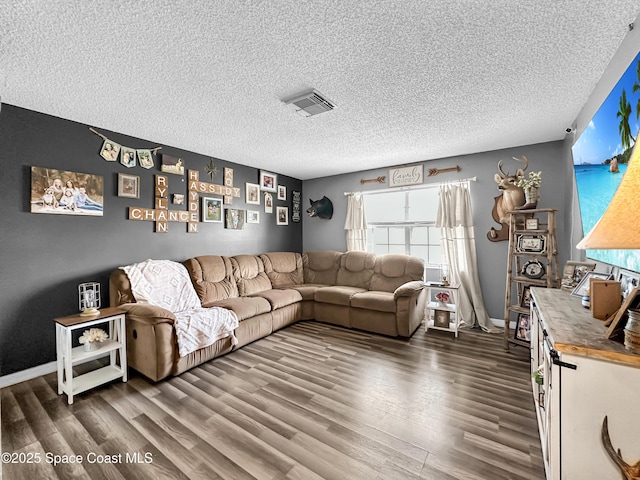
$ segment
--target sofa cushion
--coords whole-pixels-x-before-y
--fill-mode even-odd
[[[422,280],[424,275],[424,260],[419,258],[401,254],[388,254],[376,256],[374,270],[369,289],[376,290],[388,292],[393,292],[400,286],[408,282],[413,281]]]
[[[264,265],[264,270],[271,282],[273,288],[279,288],[294,285],[302,284],[304,280],[303,273],[302,254],[294,252],[272,252],[259,255]]]
[[[340,264],[340,259],[344,253],[336,251],[321,251],[317,252],[307,252],[302,255],[303,265],[304,283],[311,284],[315,284],[336,285],[337,274]]]
[[[272,287],[271,283],[264,270],[264,265],[259,256],[249,255],[239,255],[231,257],[231,262],[233,267],[235,279],[240,296],[248,296],[261,291],[270,290]]]
[[[239,321],[241,321],[262,314],[271,312],[271,305],[267,299],[259,297],[236,297],[220,301],[208,306],[219,306],[233,311],[237,316]]]
[[[227,257],[212,255],[191,258],[183,262],[188,271],[197,294],[203,307],[208,307],[214,302],[238,296],[238,289],[233,274],[232,266],[229,258]]]
[[[272,311],[301,301],[302,297],[298,291],[293,289],[272,289],[256,293],[251,297],[260,297],[266,299],[270,304]]]
[[[298,291],[301,295],[303,300],[311,300],[311,301],[315,299],[315,294],[318,289],[330,286],[331,285],[319,284],[305,284],[299,285],[292,285],[290,288]]]
[[[340,261],[340,267],[337,274],[337,280],[336,285],[357,287],[369,290],[370,281],[373,275],[376,256],[373,253],[359,252],[348,252],[342,255]]]
[[[365,309],[375,311],[395,313],[396,311],[396,304],[393,293],[381,291],[366,291],[368,292],[357,293],[352,296],[351,301],[351,307]]]
[[[357,293],[367,292],[367,290],[363,288],[346,286],[331,286],[318,289],[316,292],[314,299],[316,302],[347,306],[351,306],[351,298]]]

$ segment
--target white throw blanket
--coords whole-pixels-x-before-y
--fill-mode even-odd
[[[137,302],[143,302],[162,307],[174,313],[176,319],[175,326],[179,355],[182,357],[199,349],[210,345],[219,339],[231,336],[233,345],[238,344],[234,334],[234,329],[238,327],[238,319],[233,311],[219,307],[203,308],[192,284],[186,267],[180,263],[166,260],[147,260],[143,262],[122,267],[129,279],[132,292]]]

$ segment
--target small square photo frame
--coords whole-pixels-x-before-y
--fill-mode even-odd
[[[258,224],[259,222],[259,218],[260,212],[256,210],[247,210],[246,215],[246,223],[249,224]]]
[[[529,218],[525,219],[525,229],[528,230],[538,230],[539,228],[539,220],[536,218]]]
[[[288,225],[288,207],[278,206],[276,208],[276,224],[279,225]]]
[[[282,185],[278,185],[277,192],[277,199],[286,201],[287,198],[286,187]]]
[[[180,205],[184,205],[185,199],[185,195],[183,194],[173,194],[173,204]]]
[[[589,271],[583,276],[581,280],[574,289],[571,293],[572,296],[581,297],[587,294],[590,288],[590,279],[594,278],[603,280],[607,280],[611,279],[611,275],[607,273]]]
[[[201,197],[202,207],[202,222],[208,222],[221,223],[223,220],[223,204],[222,199],[218,198],[208,197]]]
[[[449,328],[450,324],[450,311],[436,309],[434,312],[434,326],[441,328]]]
[[[260,203],[260,185],[251,183],[246,183],[245,186],[246,190],[245,195],[245,203],[259,205]]]
[[[277,175],[266,171],[260,170],[260,189],[264,191],[275,192],[277,191]]]
[[[520,313],[518,316],[515,331],[515,339],[518,340],[529,342],[531,341],[531,329],[530,314]]]
[[[118,173],[118,197],[135,198],[139,198],[140,194],[140,178],[139,176],[122,173]]]

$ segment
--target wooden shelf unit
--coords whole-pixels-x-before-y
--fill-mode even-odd
[[[559,288],[558,246],[557,248],[555,209],[532,209],[528,210],[518,210],[510,212],[509,233],[504,319],[505,324],[504,333],[504,346],[507,351],[511,344],[530,348],[530,341],[516,338],[515,333],[510,327],[510,321],[516,321],[516,330],[521,315],[529,315],[529,306],[523,303],[523,295],[526,287],[536,287]],[[527,262],[539,262],[543,265],[545,274],[538,278],[531,278],[523,274],[523,268]],[[544,248],[540,251],[523,248],[523,238],[533,238],[544,244]],[[526,219],[538,219],[538,229],[526,229]]]

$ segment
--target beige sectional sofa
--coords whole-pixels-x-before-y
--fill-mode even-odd
[[[238,317],[239,325],[235,332],[238,344],[234,345],[230,337],[224,338],[209,346],[182,357],[178,356],[173,313],[161,307],[136,302],[126,273],[120,268],[110,276],[110,304],[126,309],[128,365],[156,382],[170,375],[177,375],[195,366],[231,351],[298,321],[314,319],[318,321],[393,336],[410,337],[421,323],[427,300],[423,280],[424,262],[419,258],[394,254],[376,256],[371,253],[323,251],[306,253],[280,252],[228,257],[213,255],[194,257],[183,262],[203,307],[218,306],[232,310]]]

